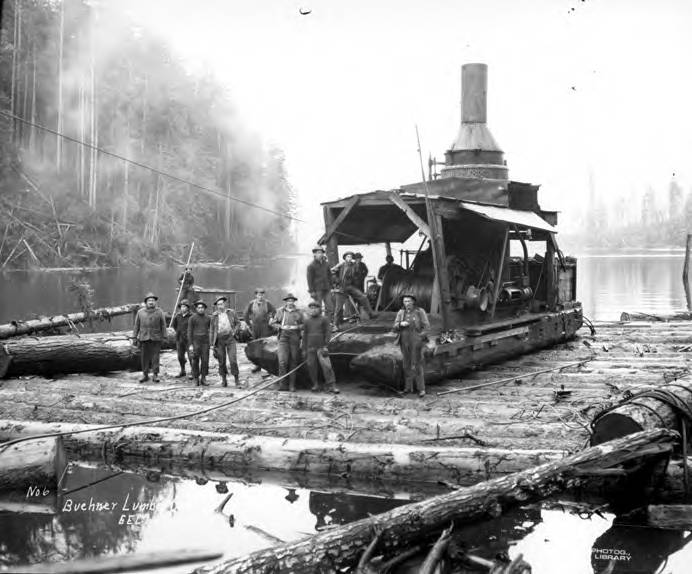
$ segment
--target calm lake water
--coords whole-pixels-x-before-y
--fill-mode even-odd
[[[628,255],[583,255],[578,258],[577,291],[586,315],[593,320],[618,319],[622,311],[639,311],[649,313],[663,313],[684,309],[686,305],[682,281],[683,253],[678,251],[657,251]],[[0,323],[20,318],[78,310],[75,296],[67,290],[72,280],[79,277],[87,279],[95,290],[94,300],[97,307],[139,301],[145,292],[153,290],[159,294],[162,307],[172,311],[176,296],[176,278],[181,271],[179,267],[151,266],[147,268],[127,268],[82,272],[6,272],[0,275]],[[260,267],[222,269],[209,267],[193,269],[196,283],[205,287],[217,287],[237,291],[237,303],[242,309],[250,299],[256,286],[265,286],[271,301],[278,302],[286,291],[292,291],[304,302],[307,297],[305,267],[310,257],[282,258]],[[114,322],[113,328],[129,328],[131,319],[123,317]],[[366,260],[372,272],[381,262]]]
[[[112,469],[75,465],[67,476],[63,494],[44,503],[42,510],[21,514],[0,512],[0,564],[34,563],[46,560],[67,560],[91,556],[168,550],[178,548],[218,550],[226,559],[270,546],[278,539],[286,541],[296,540],[331,525],[346,523],[395,508],[417,498],[405,492],[383,497],[284,488],[274,484],[214,483],[198,484],[195,480],[161,475],[122,473]],[[688,545],[689,533],[620,524],[611,513],[580,515],[569,511],[569,503],[546,502],[517,509],[501,517],[459,530],[456,534],[474,554],[490,559],[504,551],[512,558],[521,553],[532,566],[534,574],[581,574],[605,572],[611,556],[630,557],[616,561],[612,572],[685,574],[692,562],[692,545]],[[108,502],[116,507],[106,511],[75,511],[79,504]],[[190,572],[192,567],[165,568],[170,573]],[[222,509],[217,510],[228,493],[233,495]]]
[[[19,563],[67,560],[82,557],[182,548],[212,548],[223,552],[226,558],[265,547],[275,538],[291,541],[334,523],[345,523],[421,498],[412,485],[411,492],[379,497],[283,488],[275,484],[248,484],[229,482],[226,488],[234,494],[221,513],[214,510],[226,495],[217,492],[217,484],[165,476],[153,480],[142,474],[124,473],[113,476],[115,469],[74,466],[64,486],[69,492],[48,501],[44,507],[20,514],[8,511],[0,498],[0,569]],[[580,516],[548,503],[521,508],[505,516],[464,529],[461,537],[477,554],[491,559],[497,552],[507,551],[512,558],[521,552],[537,574],[581,574],[611,572],[686,574],[692,570],[692,545],[686,545],[690,534],[619,524],[612,514]],[[617,319],[622,311],[665,313],[686,307],[681,278],[683,255],[678,252],[651,252],[642,254],[580,257],[578,267],[578,295],[590,319]],[[178,268],[152,267],[145,269],[104,270],[84,273],[64,272],[3,273],[0,277],[0,322],[78,309],[68,287],[73,277],[86,277],[94,288],[96,306],[138,301],[148,289],[159,292],[163,309],[173,309]],[[272,301],[289,289],[305,301],[305,258],[284,258],[262,267],[222,269],[195,268],[197,284],[236,290],[238,305],[243,308],[257,285],[265,286]],[[119,503],[113,512],[71,512],[65,502],[109,500]],[[150,503],[135,524],[120,523],[124,501]],[[130,317],[123,317],[99,328],[130,328]],[[611,561],[612,551],[630,559]],[[191,572],[189,566],[165,572]],[[81,488],[101,479],[107,480]]]

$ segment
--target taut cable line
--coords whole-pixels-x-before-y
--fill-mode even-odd
[[[237,197],[228,195],[212,188],[199,184],[140,162],[131,159],[97,146],[62,133],[37,123],[28,120],[4,110],[0,110],[0,114],[8,118],[13,119],[28,125],[47,132],[72,142],[96,151],[103,154],[131,164],[181,183],[188,185],[212,195],[224,199],[228,199],[272,214],[287,219],[302,223],[306,221],[272,209]]]

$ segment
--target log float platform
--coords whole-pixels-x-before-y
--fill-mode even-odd
[[[292,440],[314,454],[313,446],[325,442],[336,452],[357,453],[366,445],[372,445],[371,460],[381,466],[381,447],[388,447],[387,456],[396,459],[395,452],[405,452],[408,460],[423,453],[431,462],[439,458],[438,469],[445,469],[445,455],[454,450],[468,454],[468,462],[461,473],[441,472],[439,478],[467,484],[520,470],[581,450],[588,441],[588,423],[599,410],[618,403],[627,392],[664,384],[689,372],[692,355],[692,321],[664,322],[597,322],[595,337],[584,327],[573,341],[467,374],[462,380],[451,380],[429,387],[426,398],[396,396],[391,390],[357,380],[340,383],[341,395],[315,394],[303,389],[294,394],[266,390],[229,407],[191,418],[161,424],[162,428],[131,429],[125,434],[114,431],[109,448],[114,447],[118,437],[126,438],[133,447],[132,457],[146,459],[147,464],[165,464],[167,437],[183,438],[190,464],[199,464],[189,447],[206,439],[194,436],[201,430],[210,444],[226,434],[230,443],[252,434]],[[75,426],[131,423],[149,418],[171,416],[219,404],[246,391],[220,387],[213,358],[208,388],[195,388],[187,380],[173,378],[179,369],[174,352],[162,355],[163,376],[160,384],[137,384],[137,373],[119,372],[101,376],[75,374],[51,379],[34,376],[0,380],[0,440],[49,428],[41,423],[62,423]],[[65,437],[67,453],[88,458],[95,451],[85,434]],[[253,374],[239,344],[241,380],[251,386],[262,384],[262,374]],[[437,392],[496,381],[522,374],[520,381],[439,396]],[[533,377],[533,373],[590,358],[586,364]],[[410,478],[384,472],[377,479]],[[128,458],[128,449],[120,447],[119,457]],[[334,471],[346,472],[343,465],[336,465]],[[207,459],[204,464],[216,469]]]

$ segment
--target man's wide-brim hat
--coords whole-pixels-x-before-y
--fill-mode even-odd
[[[362,259],[363,257],[363,255],[359,252],[357,252],[352,256],[356,259]]]
[[[152,292],[149,292],[145,294],[143,301],[145,302],[149,299],[152,298],[156,300],[158,300],[158,296]]]
[[[215,305],[220,301],[228,301],[228,299],[227,297],[222,295],[223,296],[218,297],[214,302],[214,306]]]
[[[180,307],[184,305],[188,307],[190,307],[190,303],[188,299],[183,299],[179,302],[178,307]]]
[[[348,251],[343,254],[342,259],[344,259],[345,260],[348,255],[354,256],[354,253],[352,251]]]
[[[317,245],[312,249],[312,253],[316,253],[319,252],[325,253],[325,250],[323,246]]]
[[[194,305],[196,307],[200,305],[205,306],[203,307],[207,308],[207,303],[200,299],[195,302]]]
[[[414,302],[417,301],[417,297],[413,294],[409,292],[404,292],[400,297],[401,300],[403,301],[404,298],[410,298],[414,300]]]
[[[297,301],[297,297],[291,293],[288,293],[284,298],[283,296],[283,301],[294,300],[292,301]]]

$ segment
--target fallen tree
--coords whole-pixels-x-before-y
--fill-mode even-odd
[[[71,373],[101,373],[139,368],[141,355],[138,347],[134,346],[130,330],[121,332],[77,335],[63,335],[34,338],[20,338],[6,341],[0,347],[0,378],[15,377],[23,375],[37,375],[48,376]],[[162,348],[175,348],[175,332],[170,328]]]
[[[0,492],[33,489],[40,493],[47,489],[54,492],[67,464],[67,460],[61,437],[55,438],[45,438],[12,445],[5,449],[0,448]],[[27,493],[25,498],[30,499],[31,495]]]
[[[99,308],[87,313],[85,312],[78,312],[34,319],[24,321],[20,320],[10,321],[12,322],[0,325],[0,339],[5,339],[21,335],[28,335],[42,331],[63,327],[70,327],[74,324],[81,323],[91,320],[108,320],[113,317],[123,315],[135,313],[141,307],[141,303],[132,303],[118,306]]]
[[[669,314],[651,314],[639,312],[621,312],[620,321],[625,322],[637,321],[656,322],[662,322],[683,321],[692,319],[692,313],[684,311],[682,311]]]
[[[499,515],[511,507],[543,499],[577,485],[581,481],[574,475],[591,473],[595,469],[617,469],[622,466],[650,459],[659,459],[672,451],[678,436],[674,431],[659,429],[634,434],[584,450],[568,457],[514,474],[484,482],[402,507],[323,532],[298,541],[279,545],[216,565],[195,570],[195,574],[247,574],[291,572],[296,573],[331,571],[354,567],[378,530],[381,530],[377,553],[387,556],[394,555],[423,540],[431,541],[452,522],[456,525]]]
[[[0,437],[2,441],[51,433],[80,432],[63,438],[70,458],[117,462],[135,460],[162,465],[177,463],[224,471],[231,476],[243,476],[252,471],[283,471],[301,475],[311,474],[337,478],[365,478],[373,480],[442,481],[460,484],[467,484],[495,476],[508,474],[548,461],[562,458],[566,452],[556,450],[548,451],[490,448],[467,448],[388,444],[358,443],[204,432],[145,426],[136,426],[99,431],[92,425],[11,421],[0,421]]]

